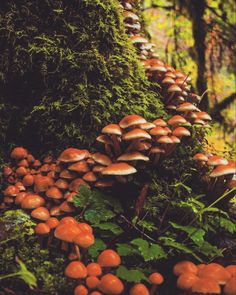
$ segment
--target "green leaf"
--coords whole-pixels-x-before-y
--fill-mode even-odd
[[[140,219],[137,223],[139,226],[146,230],[150,231],[150,232],[157,229],[154,223],[149,221],[141,220]]]
[[[90,247],[89,247],[88,251],[89,255],[93,258],[96,258],[102,250],[106,249],[107,246],[106,245],[101,239],[96,239],[94,244]]]
[[[16,260],[20,267],[20,272],[19,270],[18,275],[29,287],[29,288],[33,289],[34,288],[37,286],[37,280],[33,273],[30,272],[27,268],[25,264],[18,258]]]
[[[167,256],[165,252],[161,246],[157,244],[150,243],[150,245],[146,240],[139,238],[137,239],[135,239],[130,242],[132,245],[136,245],[141,254],[145,261],[149,261],[164,258],[168,257]]]
[[[200,246],[202,247],[195,249],[205,255],[207,257],[223,256],[223,254],[222,254],[224,250],[223,249],[219,249],[215,246],[206,241],[204,241],[204,243]]]
[[[118,251],[119,255],[124,256],[130,256],[136,254],[138,254],[138,252],[132,245],[128,244],[121,244],[117,243],[116,246],[117,244],[117,253]]]
[[[92,224],[97,224],[101,222],[101,221],[105,221],[109,220],[115,216],[115,215],[111,210],[102,208],[98,211],[99,210],[90,209],[85,211],[84,216],[85,220],[91,223]]]
[[[178,242],[174,239],[169,237],[160,237],[159,239],[164,242],[164,245],[174,249],[179,250],[180,253],[185,253],[190,254],[194,257],[201,262],[202,262],[202,260],[199,256],[195,254],[195,251],[189,248],[183,244],[182,244]]]
[[[148,281],[147,277],[145,275],[141,270],[135,269],[136,270],[132,269],[128,270],[127,268],[123,266],[119,266],[116,272],[116,274],[119,278],[128,282],[133,282],[137,283],[141,281],[142,280]]]
[[[182,226],[176,223],[172,222],[169,223],[176,229],[179,229],[187,233],[189,237],[194,243],[200,246],[204,241],[205,231],[202,229],[197,228],[192,226]]]
[[[99,228],[99,229],[112,232],[115,235],[120,235],[123,231],[121,227],[114,223],[108,222],[106,223],[95,224],[94,227]]]

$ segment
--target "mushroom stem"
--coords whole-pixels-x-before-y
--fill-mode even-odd
[[[81,257],[79,246],[75,244],[74,247],[74,251],[73,251],[76,255],[79,261]]]
[[[156,294],[157,287],[158,286],[153,284],[150,291],[150,295],[152,295]]]
[[[158,162],[160,158],[160,153],[159,153],[155,154],[153,165],[154,164],[155,166]]]
[[[127,179],[123,176],[119,176],[121,175],[117,176],[116,175],[116,180],[121,183],[127,183]]]
[[[105,148],[106,154],[110,156],[112,159],[113,155],[112,150],[111,149],[109,145],[110,144],[105,144]]]
[[[111,134],[111,139],[112,139],[114,146],[114,148],[115,156],[119,156],[121,153],[120,143],[119,142],[117,136],[113,134],[112,136]]]
[[[137,199],[135,206],[135,212],[136,216],[140,216],[139,215],[143,207],[145,201],[149,186],[149,184],[145,184],[141,190],[141,191]]]

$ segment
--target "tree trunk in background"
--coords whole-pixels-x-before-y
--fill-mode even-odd
[[[206,31],[206,26],[205,22],[203,18],[206,6],[205,0],[187,0],[186,2],[189,15],[192,21],[192,30],[194,41],[194,47],[196,55],[196,60],[198,68],[197,85],[197,89],[200,96],[206,91],[207,87],[205,52],[206,46],[205,47]],[[200,104],[200,108],[203,110],[208,111],[209,107],[209,102],[207,93],[205,93]]]

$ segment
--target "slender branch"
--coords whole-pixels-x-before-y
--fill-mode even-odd
[[[234,93],[233,93],[224,99],[219,103],[215,106],[211,112],[211,116],[215,119],[221,120],[222,118],[221,114],[220,114],[222,110],[223,110],[229,106],[229,105],[233,103],[236,98],[236,92]]]
[[[127,219],[124,215],[120,215],[120,217],[134,229],[142,235],[144,236],[151,241],[156,243],[158,242],[151,237],[141,230]]]

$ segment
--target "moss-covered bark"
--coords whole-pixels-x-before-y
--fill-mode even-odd
[[[23,145],[34,151],[62,148],[66,146],[80,144],[88,147],[94,139],[98,131],[106,122],[119,120],[124,114],[133,113],[145,114],[146,118],[154,117],[163,113],[162,105],[158,99],[158,94],[152,90],[139,63],[132,45],[125,34],[122,17],[122,13],[117,0],[81,0],[77,1],[47,0],[25,0],[18,2],[12,0],[1,3],[0,12],[0,123],[0,139],[6,151],[11,143]]]

